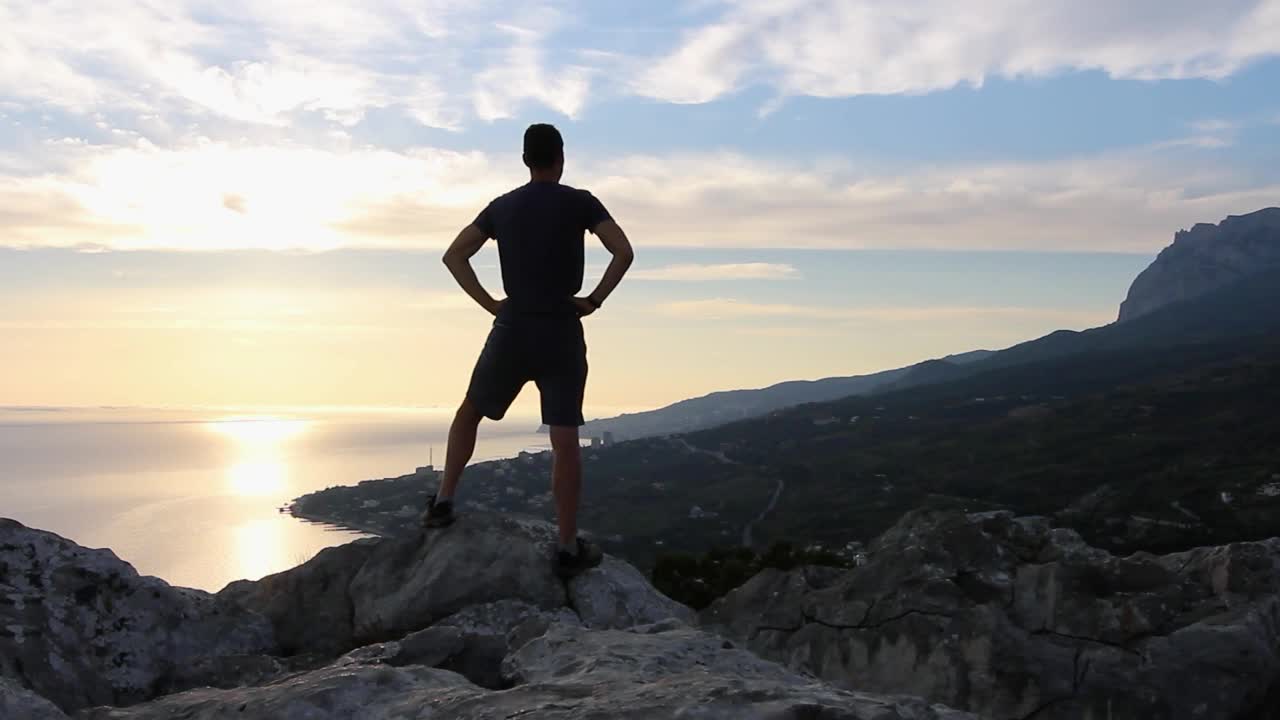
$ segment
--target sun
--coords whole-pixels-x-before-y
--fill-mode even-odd
[[[207,423],[209,429],[233,441],[237,458],[226,469],[227,484],[234,494],[244,496],[265,496],[283,494],[288,488],[289,468],[283,450],[288,440],[304,432],[308,425],[307,421],[266,417],[235,417]]]

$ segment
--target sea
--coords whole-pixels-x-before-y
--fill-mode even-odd
[[[327,487],[407,474],[428,463],[443,466],[450,411],[431,409],[298,409],[278,410],[0,407],[0,516],[66,537],[85,547],[108,548],[143,574],[157,576],[174,585],[217,591],[235,579],[257,579],[304,562],[326,547],[347,542],[363,535],[297,519],[282,510],[294,497]],[[483,423],[473,463],[548,448],[536,417],[508,416],[502,423]]]

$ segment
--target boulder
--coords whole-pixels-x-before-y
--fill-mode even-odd
[[[466,515],[447,528],[404,539],[383,539],[353,578],[349,590],[353,603],[355,638],[368,642],[397,637],[424,627],[468,607],[503,600],[519,600],[549,611],[566,605],[565,585],[555,576],[552,560],[556,541],[555,527],[543,521],[515,516],[479,513]]]
[[[266,618],[202,591],[170,586],[158,578],[143,576],[108,550],[84,548],[54,534],[25,527],[16,521],[0,519],[0,677],[10,677],[68,711],[100,703],[122,705],[150,699],[181,669],[208,658],[268,654],[277,650],[272,627]]]
[[[99,708],[84,714],[80,720],[222,720],[284,720],[304,717],[310,720],[494,720],[517,717],[544,720],[684,718],[710,720],[972,720],[972,716],[907,698],[886,698],[838,690],[728,645],[723,639],[678,625],[652,632],[592,631],[578,626],[554,624],[546,634],[527,643],[503,663],[517,685],[501,692],[486,690],[449,671],[418,666],[394,667],[373,661],[338,664],[262,687],[227,690],[195,690],[125,709]]]
[[[667,597],[655,589],[647,578],[633,566],[611,556],[606,556],[601,565],[577,576],[569,582],[569,602],[586,626],[593,629],[621,629],[673,618],[692,624],[696,621],[696,613],[691,609]]]
[[[1094,717],[1205,720],[1271,716],[1274,689],[1280,688],[1280,540],[1207,548],[1160,557],[1144,554],[1120,558],[1085,544],[1074,531],[1051,528],[1046,520],[995,513],[972,515],[918,512],[908,516],[873,544],[865,564],[837,575],[805,569],[763,572],[702,613],[704,627],[718,630],[764,656],[842,686],[866,691],[917,695],[986,717],[1061,720]]]
[[[341,653],[355,646],[352,618],[353,609],[349,588],[352,579],[369,556],[380,543],[378,539],[361,539],[338,546],[324,549],[306,563],[288,570],[253,581],[242,580],[231,583],[219,592],[219,596],[261,613],[272,621],[281,652],[287,655],[314,653],[331,656]]]
[[[258,581],[240,581],[229,585],[219,594],[272,619],[284,653],[315,653],[332,657],[364,645],[400,638],[470,607],[501,601],[518,601],[545,611],[566,606],[565,585],[555,576],[551,560],[556,538],[554,527],[544,521],[504,515],[477,513],[463,516],[451,527],[401,538],[364,539],[323,551],[307,563]]]

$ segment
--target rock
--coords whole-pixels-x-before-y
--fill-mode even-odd
[[[1074,531],[1050,528],[1045,520],[997,514],[921,513],[911,514],[872,545],[866,564],[815,585],[804,571],[765,571],[703,613],[702,622],[766,657],[846,687],[875,692],[917,695],[985,717],[1060,720],[1095,717],[1204,720],[1271,717],[1274,690],[1280,687],[1280,539],[1210,548],[1160,557],[1142,554],[1119,558],[1085,544]]]
[[[438,666],[462,674],[474,683],[487,688],[506,687],[501,672],[502,661],[508,650],[512,635],[518,628],[523,628],[528,640],[540,634],[556,622],[581,625],[581,621],[574,612],[566,608],[548,611],[518,600],[503,600],[498,602],[469,607],[437,623],[432,629],[456,631],[460,634],[463,649]],[[535,625],[542,630],[533,631]]]
[[[174,669],[156,689],[157,696],[199,687],[228,688],[263,684],[273,680],[289,671],[288,664],[278,658],[266,655],[231,656],[200,658]]]
[[[67,716],[52,703],[8,679],[0,678],[0,718],[7,720],[67,720]]]
[[[235,581],[219,592],[219,596],[261,613],[272,621],[281,651],[286,654],[311,653],[334,656],[355,646],[352,618],[353,608],[348,588],[354,576],[379,543],[377,539],[363,539],[323,550],[303,565],[254,581]]]
[[[885,698],[838,690],[737,649],[726,647],[723,639],[683,627],[648,634],[593,630],[558,624],[510,656],[505,664],[521,684],[502,691],[488,691],[449,671],[415,666],[397,668],[379,664],[336,665],[262,687],[233,690],[195,690],[124,709],[99,708],[84,714],[80,720],[218,720],[285,720],[304,717],[310,720],[497,720],[504,717],[556,720],[681,718],[707,720],[973,720],[971,716],[906,698]]]
[[[685,627],[649,633],[592,630],[559,624],[509,656],[504,665],[505,674],[521,688],[574,687],[591,688],[594,716],[584,707],[573,713],[535,715],[539,717],[627,717],[646,718],[685,717],[738,719],[761,718],[940,718],[970,717],[944,708],[932,708],[913,698],[887,698],[838,691],[811,678],[805,678],[726,643],[725,639]]]
[[[107,703],[123,705],[149,699],[180,669],[212,657],[269,654],[277,647],[268,619],[204,592],[174,587],[156,578],[142,576],[108,550],[86,549],[54,534],[28,528],[12,520],[0,519],[0,676],[12,678],[68,711],[89,705]]]
[[[337,663],[346,665],[380,663],[396,666],[423,665],[451,670],[486,688],[499,688],[504,686],[501,674],[501,664],[507,652],[509,634],[518,627],[532,628],[536,622],[542,630],[528,632],[530,638],[539,635],[557,621],[581,625],[576,615],[564,608],[553,612],[545,611],[522,601],[506,600],[470,607],[445,619],[430,627],[393,641],[366,646],[346,654]]]
[[[199,689],[173,695],[148,703],[127,708],[95,708],[78,714],[77,720],[171,720],[176,717],[191,720],[349,720],[443,720],[455,718],[436,705],[442,701],[459,704],[482,697],[485,691],[452,672],[416,666],[399,668],[383,665],[335,665],[293,677],[267,686],[235,689]]]
[[[554,527],[542,521],[495,514],[474,513],[463,516],[451,527],[403,538],[365,539],[323,551],[305,564],[262,580],[233,582],[219,594],[272,619],[284,653],[312,652],[333,657],[363,645],[399,638],[473,606],[500,601],[519,601],[540,609],[553,610],[566,605],[565,587],[554,574],[550,559],[555,537]]]
[[[554,574],[551,560],[556,538],[554,527],[546,522],[512,516],[480,513],[463,516],[452,526],[414,538],[382,540],[357,573],[349,587],[354,613],[353,623],[357,640],[374,641],[395,637],[425,627],[467,607],[502,600],[521,600],[548,611],[565,606],[565,587]]]
[[[1135,279],[1120,309],[1119,320],[1123,322],[1135,318],[1172,303],[1193,298],[1248,275],[1280,267],[1280,208],[1272,207],[1241,216],[1230,216],[1218,225],[1199,223],[1191,229],[1177,232],[1173,244],[1160,253],[1156,260]]]
[[[601,565],[583,573],[569,581],[569,601],[585,625],[593,629],[622,629],[672,618],[691,624],[696,621],[696,613],[691,609],[663,595],[634,567],[611,556],[606,556]]]

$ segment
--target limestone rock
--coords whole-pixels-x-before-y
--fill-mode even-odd
[[[533,720],[651,720],[658,718],[718,720],[972,720],[972,716],[907,698],[884,698],[837,690],[726,645],[723,639],[683,627],[651,633],[596,631],[559,623],[509,657],[506,665],[521,684],[503,691],[487,691],[446,670],[359,663],[336,665],[267,686],[234,690],[196,690],[125,709],[97,709],[83,715],[81,720],[231,720],[350,720],[495,720],[518,717]]]
[[[352,648],[355,644],[352,620],[353,608],[348,589],[352,579],[369,556],[380,543],[377,539],[362,539],[339,546],[326,548],[304,564],[258,580],[233,582],[219,592],[219,596],[259,612],[272,621],[282,652],[289,655],[310,652],[332,656]]]
[[[1120,310],[1119,318],[1122,322],[1148,313],[1168,304],[1195,297],[1251,274],[1280,267],[1280,208],[1272,207],[1241,216],[1230,216],[1217,225],[1202,223],[1176,234],[1173,244],[1160,253],[1156,260],[1135,279]]]
[[[1206,720],[1266,717],[1280,682],[1280,540],[1239,544],[1160,557],[1142,554],[1119,558],[1085,544],[1073,531],[1050,528],[1044,520],[1002,514],[914,513],[873,544],[866,564],[835,577],[803,571],[762,573],[704,612],[702,621],[762,655],[845,687],[874,692],[917,695],[986,717],[1064,720],[1091,717]]]
[[[0,719],[9,720],[67,720],[67,716],[52,703],[10,680],[0,677]]]
[[[417,720],[450,720],[456,717],[438,705],[442,700],[460,704],[482,697],[485,691],[452,672],[416,666],[398,668],[380,664],[358,665],[335,665],[265,686],[235,689],[200,689],[168,696],[149,703],[123,708],[96,708],[77,715],[77,720],[232,720],[400,720],[410,718]]]
[[[269,654],[277,649],[271,625],[265,618],[201,591],[174,587],[154,577],[142,576],[108,550],[84,548],[54,534],[28,528],[12,520],[0,519],[0,676],[14,678],[67,711],[93,704],[126,704],[150,699],[176,670],[210,657]]]
[[[358,664],[383,663],[395,666],[422,665],[451,670],[486,688],[499,688],[505,685],[500,672],[502,662],[508,650],[509,635],[518,627],[532,628],[536,623],[539,630],[525,630],[529,636],[522,641],[541,634],[555,622],[581,625],[576,615],[565,608],[554,611],[545,611],[523,601],[504,600],[499,602],[469,607],[429,627],[396,640],[367,646],[346,654],[337,662],[350,665]]]
[[[472,514],[461,517],[450,527],[413,538],[383,540],[354,577],[349,589],[353,602],[355,635],[359,640],[374,641],[398,636],[431,624],[468,607],[501,600],[521,600],[543,609],[551,610],[565,605],[565,588],[554,573],[551,559],[556,537],[554,527],[542,521],[504,515]]]
[[[691,609],[663,595],[634,566],[607,555],[601,565],[583,573],[569,581],[569,600],[584,624],[592,629],[621,629],[673,618],[692,624],[696,619],[696,613]]]
[[[399,638],[468,608],[498,601],[519,601],[547,611],[566,605],[565,585],[554,575],[551,559],[555,538],[554,527],[542,521],[503,515],[477,513],[463,516],[451,527],[402,538],[366,539],[325,550],[303,565],[257,581],[241,581],[230,585],[219,594],[271,618],[285,653],[312,652],[332,657],[366,644]]]

